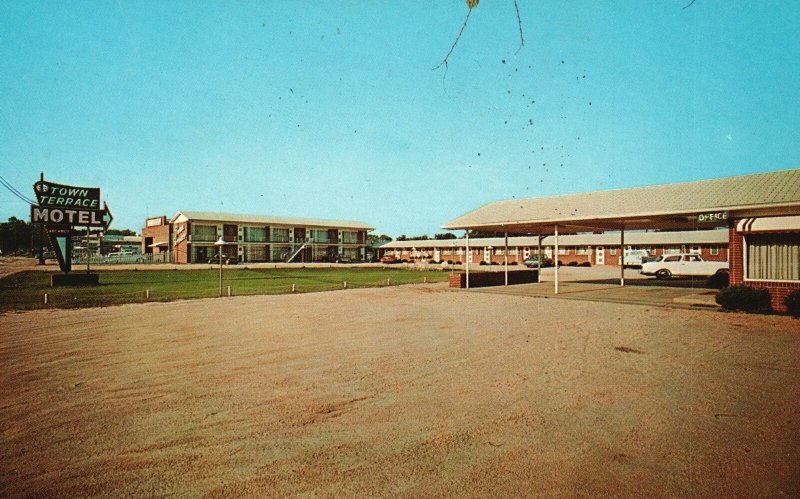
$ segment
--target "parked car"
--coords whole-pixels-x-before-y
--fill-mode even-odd
[[[523,261],[524,265],[529,268],[535,268],[539,266],[539,259],[538,255],[531,255]],[[553,262],[552,259],[544,256],[542,258],[541,266],[544,267],[552,266]]]
[[[644,262],[649,260],[651,256],[647,250],[639,249],[634,249],[630,250],[625,250],[623,258],[623,266],[641,266]]]
[[[222,263],[227,264],[234,265],[238,263],[237,257],[223,254],[222,257]],[[220,264],[220,254],[216,254],[207,260],[209,264]]]
[[[400,263],[400,260],[395,257],[396,256],[388,255],[383,255],[385,256],[381,257],[380,262],[386,264],[391,264]]]
[[[689,253],[682,253],[680,254],[673,254],[661,255],[654,260],[643,263],[640,272],[642,275],[654,276],[658,279],[668,279],[674,276],[699,276],[708,277],[729,272],[729,266],[727,261],[706,261],[700,255]]]

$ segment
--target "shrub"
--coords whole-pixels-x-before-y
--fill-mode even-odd
[[[578,262],[576,261],[570,261],[567,265],[567,266],[576,267],[578,266]]]
[[[510,262],[509,261],[509,266],[513,266],[518,265],[518,262],[514,261]]]
[[[485,261],[484,260],[480,261],[479,265],[484,266],[484,265],[488,265],[489,264]]]
[[[580,263],[580,265],[578,266],[585,267],[591,267],[591,263],[588,261],[587,261]]]
[[[447,260],[447,264],[450,265],[454,264],[453,263],[453,261],[451,260]]]
[[[767,312],[771,310],[771,300],[769,292],[765,289],[761,288],[754,288],[743,285],[738,285],[721,289],[717,294],[715,299],[717,303],[727,310],[750,312]]]
[[[788,294],[784,299],[784,304],[786,305],[788,313],[794,317],[800,318],[800,290],[795,290]]]
[[[455,265],[460,265],[463,263],[460,261],[455,261]]]
[[[711,288],[721,289],[729,286],[729,272],[720,271],[708,278],[707,286]]]

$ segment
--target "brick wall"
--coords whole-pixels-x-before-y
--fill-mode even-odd
[[[736,225],[739,220],[732,220],[729,227],[729,251],[730,273],[730,286],[744,284],[753,288],[766,289],[770,293],[772,308],[777,311],[786,312],[786,308],[784,302],[785,297],[794,290],[800,289],[800,282],[784,282],[744,281],[743,249],[744,245],[743,234],[736,231]]]
[[[738,285],[743,283],[743,236],[736,231],[736,224],[739,220],[731,220],[729,224],[729,244],[728,249],[730,280],[730,285]]]
[[[162,225],[147,227],[148,226],[142,228],[142,234],[141,253],[148,253],[161,251],[146,247],[148,238],[152,239],[152,243],[164,242],[168,243],[168,250],[171,243],[171,224],[166,224]]]
[[[474,273],[470,273],[470,288],[486,287],[491,286],[502,286],[505,282],[505,272],[478,272]],[[538,271],[534,270],[521,270],[508,273],[508,281],[509,285],[514,284],[533,283],[538,282]],[[466,273],[456,273],[449,276],[449,286],[453,288],[466,288]]]

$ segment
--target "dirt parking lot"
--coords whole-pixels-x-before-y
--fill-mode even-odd
[[[40,311],[0,316],[0,496],[265,496],[309,495],[332,496],[707,496],[800,495],[800,321],[779,317],[451,291],[442,284],[278,296],[258,296],[91,309]]]

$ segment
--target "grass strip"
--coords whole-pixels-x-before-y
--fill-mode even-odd
[[[142,270],[100,271],[100,285],[93,287],[67,287],[50,288],[49,281],[51,273],[38,271],[20,272],[0,279],[0,312],[27,310],[43,308],[68,308],[99,307],[151,301],[168,301],[217,297],[219,293],[219,271],[215,269],[202,270]],[[359,269],[355,268],[289,269],[249,269],[225,268],[223,272],[223,294],[227,295],[227,286],[231,287],[233,296],[292,293],[292,284],[298,293],[326,291],[341,289],[346,280],[348,288],[359,288],[418,283],[425,281],[431,283],[447,281],[449,273],[441,271],[374,268]],[[48,305],[44,304],[44,293],[48,294]]]

